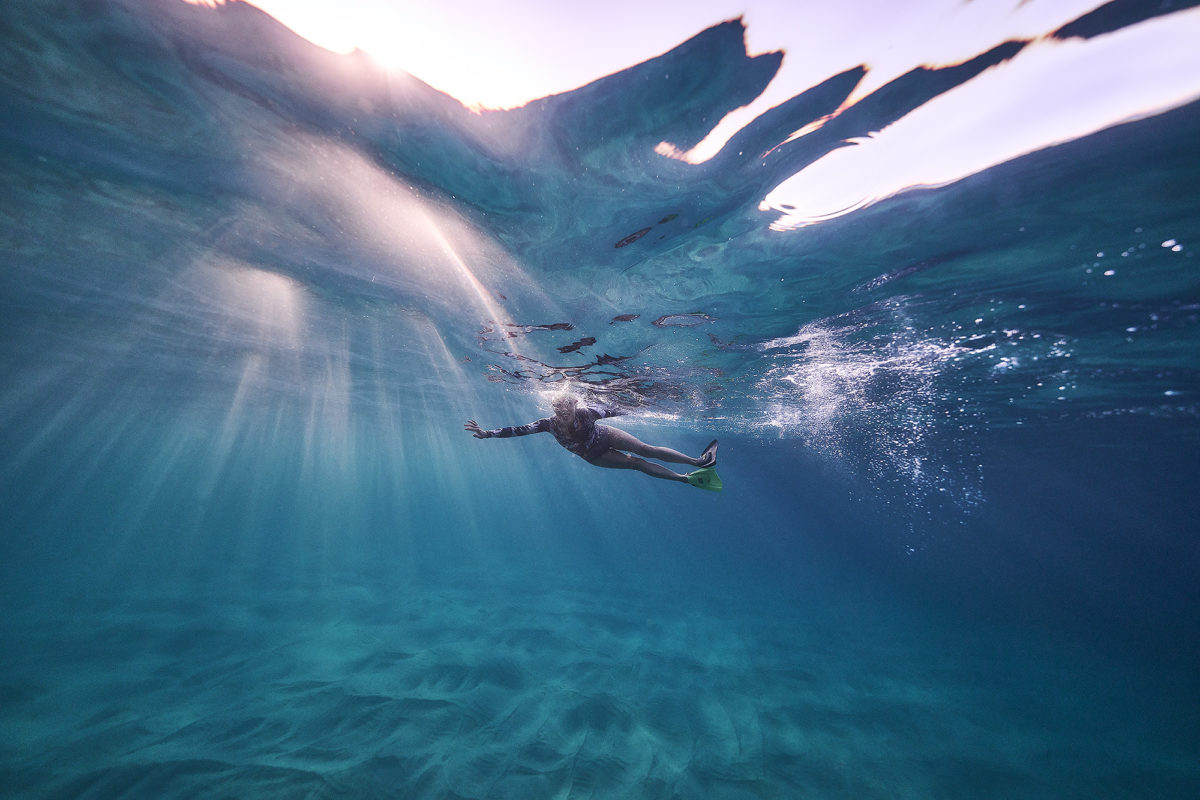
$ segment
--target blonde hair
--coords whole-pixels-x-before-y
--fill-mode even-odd
[[[572,412],[576,411],[579,401],[577,397],[568,391],[564,391],[554,396],[551,402],[551,406],[557,414],[561,408],[568,408]]]

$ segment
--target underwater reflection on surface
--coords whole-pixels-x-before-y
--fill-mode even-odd
[[[1188,55],[1191,40],[1200,32],[1200,11],[1160,18],[1092,39],[1041,39],[966,83],[948,90],[871,136],[850,140],[854,146],[834,151],[772,189],[759,208],[784,212],[771,226],[787,231],[847,214],[907,190],[943,186],[1006,161],[1122,123],[1177,107],[1200,97],[1200,69]]]

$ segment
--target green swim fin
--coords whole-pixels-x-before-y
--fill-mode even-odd
[[[687,474],[687,481],[693,486],[710,491],[720,491],[722,488],[722,483],[714,468],[709,467],[699,469]]]

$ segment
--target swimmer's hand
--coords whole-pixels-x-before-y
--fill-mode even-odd
[[[473,436],[478,439],[488,438],[486,432],[480,427],[476,421],[472,420],[468,420],[464,427],[464,429],[472,433]]]

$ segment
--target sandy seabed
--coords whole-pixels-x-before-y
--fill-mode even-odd
[[[199,591],[80,599],[58,606],[27,607],[0,627],[4,669],[0,686],[0,779],[6,796],[92,798],[156,797],[687,798],[1186,797],[1200,785],[1193,747],[1196,717],[1170,687],[1075,649],[1034,642],[1014,629],[968,630],[892,614],[790,602],[785,609],[668,592],[613,592],[567,585],[539,589],[466,581],[416,590],[353,584],[206,599]]]

